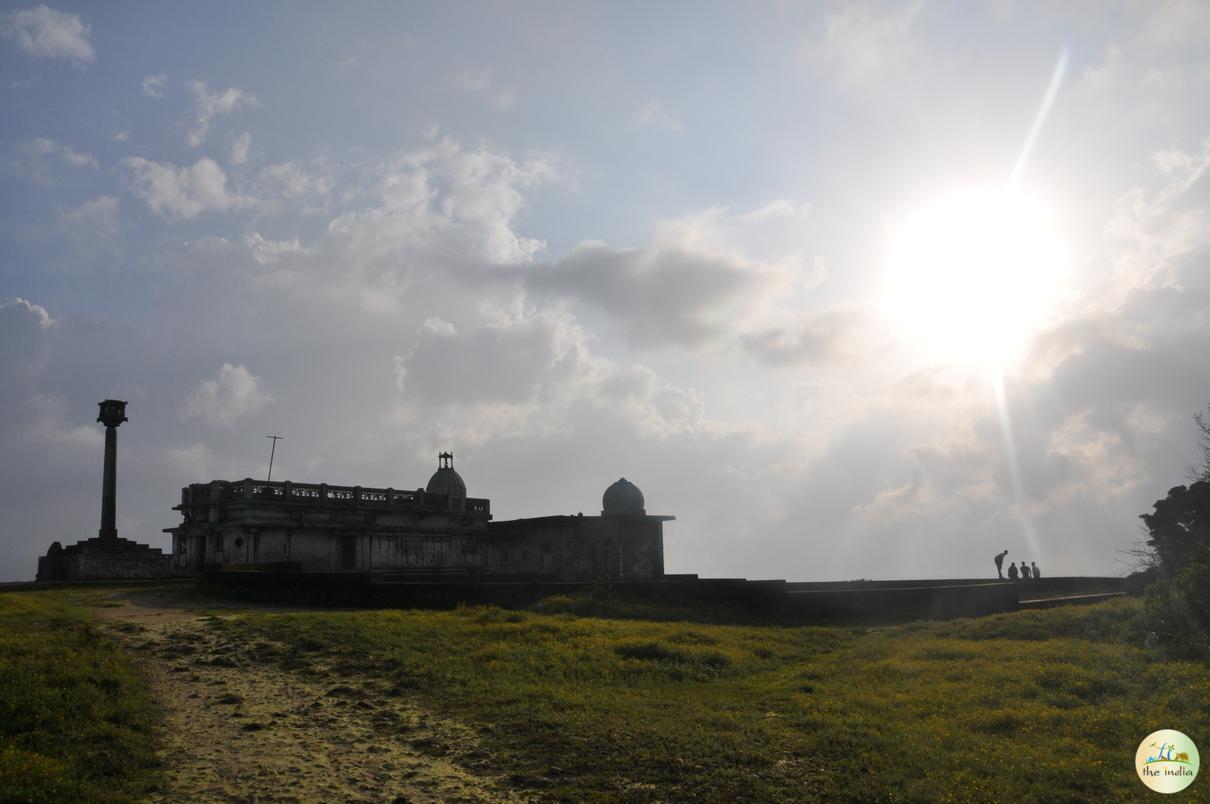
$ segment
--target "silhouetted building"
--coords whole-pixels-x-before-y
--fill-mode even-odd
[[[350,571],[390,576],[515,576],[569,580],[641,579],[663,576],[663,523],[675,517],[646,515],[641,490],[622,478],[605,490],[601,516],[551,516],[492,523],[489,499],[467,497],[466,484],[452,466],[453,454],[442,452],[438,468],[425,487],[414,490],[246,480],[193,484],[181,490],[181,525],[164,531],[173,534],[174,572],[191,575],[204,569],[250,565],[308,572]]]

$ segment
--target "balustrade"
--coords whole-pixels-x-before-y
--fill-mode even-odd
[[[490,513],[490,500],[480,498],[452,499],[447,495],[428,494],[421,490],[412,491],[389,488],[375,488],[336,486],[325,484],[301,484],[288,481],[264,482],[247,479],[237,482],[218,481],[211,484],[195,484],[183,491],[182,506],[196,506],[225,499],[264,502],[348,503],[406,509],[433,509],[483,515]]]

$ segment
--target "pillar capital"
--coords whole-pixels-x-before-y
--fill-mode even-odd
[[[127,420],[125,413],[126,401],[108,399],[99,403],[99,413],[97,421],[104,424],[107,427],[116,427]]]

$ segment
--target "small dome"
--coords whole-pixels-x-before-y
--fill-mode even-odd
[[[606,489],[602,498],[603,514],[632,514],[645,515],[645,502],[643,494],[639,488],[622,477]]]
[[[427,493],[448,495],[452,499],[462,499],[466,497],[466,487],[465,483],[458,473],[452,468],[452,453],[444,452],[439,455],[439,469],[432,475],[425,489]]]

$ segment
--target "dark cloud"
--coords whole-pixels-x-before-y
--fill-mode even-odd
[[[530,400],[558,356],[557,333],[547,320],[535,319],[511,325],[480,327],[463,337],[451,328],[447,331],[437,328],[427,328],[413,349],[405,356],[397,358],[398,382],[405,395],[427,405],[463,404],[494,400],[514,402]]]
[[[555,264],[536,267],[526,274],[529,287],[538,291],[556,291],[605,311],[618,321],[634,344],[650,346],[669,345],[699,346],[713,339],[735,331],[738,321],[751,312],[750,307],[772,290],[779,280],[776,271],[734,255],[700,252],[677,246],[660,246],[642,249],[616,249],[601,243],[582,243]]]
[[[827,311],[813,315],[794,327],[776,327],[745,335],[742,339],[743,348],[750,354],[764,362],[776,366],[792,366],[797,364],[851,360],[876,343],[883,329],[874,317],[864,311],[840,309]]]

